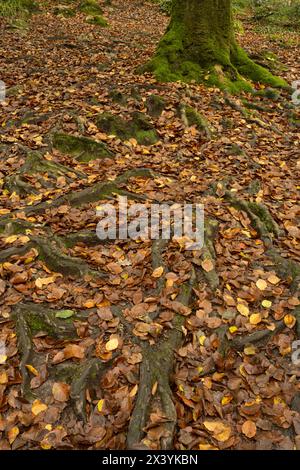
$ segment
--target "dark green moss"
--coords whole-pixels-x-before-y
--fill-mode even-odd
[[[145,115],[139,112],[134,112],[130,114],[131,119],[127,121],[118,116],[107,113],[103,113],[98,116],[96,122],[97,125],[100,129],[108,134],[115,135],[122,140],[128,140],[132,138],[136,139],[139,144],[144,145],[151,145],[158,141],[158,135],[154,127]]]
[[[81,136],[79,137],[66,134],[62,133],[57,133],[53,135],[53,146],[60,151],[74,156],[77,161],[82,162],[87,162],[91,160],[105,158],[111,158],[115,156],[107,147],[104,143],[95,141],[86,137]]]
[[[99,4],[96,0],[84,0],[80,2],[79,7],[79,11],[84,13],[88,15],[102,15],[103,12]]]

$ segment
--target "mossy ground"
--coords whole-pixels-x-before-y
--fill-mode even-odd
[[[66,134],[62,133],[55,133],[53,136],[53,146],[60,151],[74,156],[78,161],[82,162],[86,162],[100,158],[111,158],[114,156],[113,154],[104,143],[95,141],[86,137],[81,136],[79,137]]]
[[[97,126],[102,130],[108,133],[116,136],[125,141],[134,138],[140,145],[154,145],[158,140],[158,135],[154,127],[145,115],[139,112],[135,112],[130,114],[131,120],[126,120],[118,116],[107,113],[103,113],[98,116],[96,122]]]

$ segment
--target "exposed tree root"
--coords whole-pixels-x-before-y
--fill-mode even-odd
[[[215,263],[215,258],[216,258],[214,246],[214,241],[216,234],[218,226],[217,220],[209,219],[205,221],[204,230],[204,244],[201,257],[204,263],[207,260],[211,262],[214,267]],[[217,272],[215,268],[208,271],[203,269],[203,274],[208,284],[213,292],[217,289],[219,285],[219,280]]]
[[[173,369],[174,359],[174,351],[180,346],[182,338],[182,327],[186,317],[177,314],[173,321],[173,328],[166,336],[153,346],[147,344],[143,345],[143,360],[140,367],[140,380],[139,391],[130,422],[127,435],[127,448],[134,448],[141,443],[153,400],[158,399],[162,415],[165,416],[165,424],[166,431],[161,439],[161,449],[167,449],[171,447],[177,419],[175,407],[172,398],[172,394],[170,386],[170,376]],[[181,293],[178,298],[179,302],[186,306],[190,304],[192,296],[193,286],[195,278],[194,273],[189,283],[182,286]],[[157,391],[153,397],[153,387],[157,385]]]
[[[22,376],[22,388],[24,395],[30,394],[29,383],[29,373],[26,367],[27,364],[31,364],[32,354],[32,336],[39,331],[44,331],[51,336],[59,338],[76,337],[76,332],[74,326],[55,317],[57,311],[49,309],[48,306],[30,303],[16,305],[13,310],[13,318],[16,323],[16,329],[17,333],[19,350],[21,355],[20,368]]]
[[[108,362],[104,363],[96,358],[92,358],[79,365],[76,369],[71,383],[71,388],[70,395],[75,405],[75,411],[78,416],[85,421],[86,419],[86,390],[91,383],[95,383],[97,379],[98,383],[101,376],[111,365],[112,360]]]
[[[31,237],[36,246],[39,252],[39,255],[50,269],[55,272],[59,272],[63,274],[78,277],[83,277],[86,275],[97,277],[106,277],[104,274],[97,271],[92,270],[87,263],[77,258],[66,255],[60,251],[58,244],[52,241],[37,237]]]
[[[133,199],[139,199],[144,200],[143,196],[139,194],[135,194],[121,189],[118,187],[128,182],[127,181],[132,177],[145,177],[152,178],[156,176],[152,170],[145,168],[137,168],[139,169],[130,170],[119,176],[112,182],[99,182],[90,187],[77,191],[73,191],[53,200],[49,203],[47,202],[43,202],[30,206],[26,206],[23,210],[26,215],[31,215],[43,213],[45,210],[67,204],[73,207],[76,207],[110,197],[116,194],[123,195]],[[15,211],[16,213],[20,211]]]
[[[56,179],[60,176],[64,176],[68,182],[72,181],[71,174],[75,175],[79,178],[85,178],[85,174],[79,171],[51,161],[44,159],[40,153],[27,150],[25,150],[26,155],[26,161],[18,171],[16,174],[9,176],[5,179],[5,188],[12,192],[23,195],[37,193],[37,191],[31,184],[26,181],[26,175],[38,174],[41,179],[41,184],[45,187],[52,187],[49,178]],[[43,173],[47,175],[47,179],[42,178]]]

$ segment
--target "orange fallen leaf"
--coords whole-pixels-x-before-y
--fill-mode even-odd
[[[242,428],[242,432],[246,437],[251,438],[255,436],[257,430],[256,425],[253,421],[249,420],[247,420],[243,423]]]
[[[262,291],[263,291],[268,288],[267,283],[266,281],[262,279],[258,279],[256,283],[257,288]]]
[[[284,322],[287,327],[291,329],[292,328],[295,326],[296,322],[297,321],[295,316],[291,314],[288,314],[284,316]]]
[[[201,263],[201,266],[205,272],[209,272],[213,270],[214,269],[214,265],[211,259],[207,258],[208,259],[204,259]]]
[[[106,343],[105,347],[106,351],[112,351],[117,349],[119,344],[119,342],[117,338],[114,338],[110,340]]]
[[[7,434],[10,446],[13,442],[14,442],[16,438],[19,434],[20,432],[18,427],[16,425],[9,430]]]
[[[157,268],[152,272],[152,277],[156,278],[160,278],[162,275],[164,271],[164,267],[162,266],[161,266]]]

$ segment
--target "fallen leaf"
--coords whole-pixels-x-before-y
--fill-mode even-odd
[[[224,422],[218,421],[204,421],[204,425],[206,429],[212,433],[214,438],[220,442],[224,442],[228,440],[230,438],[231,434],[231,427],[227,424],[222,423]]]
[[[46,404],[42,403],[39,399],[37,399],[33,402],[31,410],[34,415],[36,416],[47,409],[48,408]]]
[[[287,327],[291,329],[292,328],[295,326],[296,322],[297,321],[295,316],[291,314],[288,314],[284,316],[284,322]]]
[[[13,442],[14,442],[16,438],[19,434],[20,432],[18,427],[16,425],[9,430],[7,434],[10,446]]]
[[[214,265],[211,259],[209,258],[204,259],[201,263],[201,266],[205,272],[209,272],[213,270],[214,269]]]
[[[262,279],[258,279],[256,283],[257,288],[262,291],[263,291],[268,288],[267,283],[266,281]]]
[[[164,271],[164,267],[162,266],[161,266],[157,268],[152,272],[152,277],[156,278],[160,278],[162,275]]]
[[[247,317],[248,316],[250,312],[249,313],[249,309],[246,305],[242,304],[238,303],[240,304],[237,304],[237,307],[236,307],[240,314]]]
[[[248,420],[244,422],[242,426],[242,432],[246,437],[251,438],[255,436],[257,430],[256,425],[253,421],[249,420]]]
[[[119,344],[119,342],[117,338],[114,338],[110,340],[106,343],[105,347],[106,351],[112,351],[117,349]]]
[[[55,382],[52,387],[52,394],[55,400],[56,400],[60,402],[65,402],[69,399],[70,391],[70,385],[67,384],[62,382]]]

